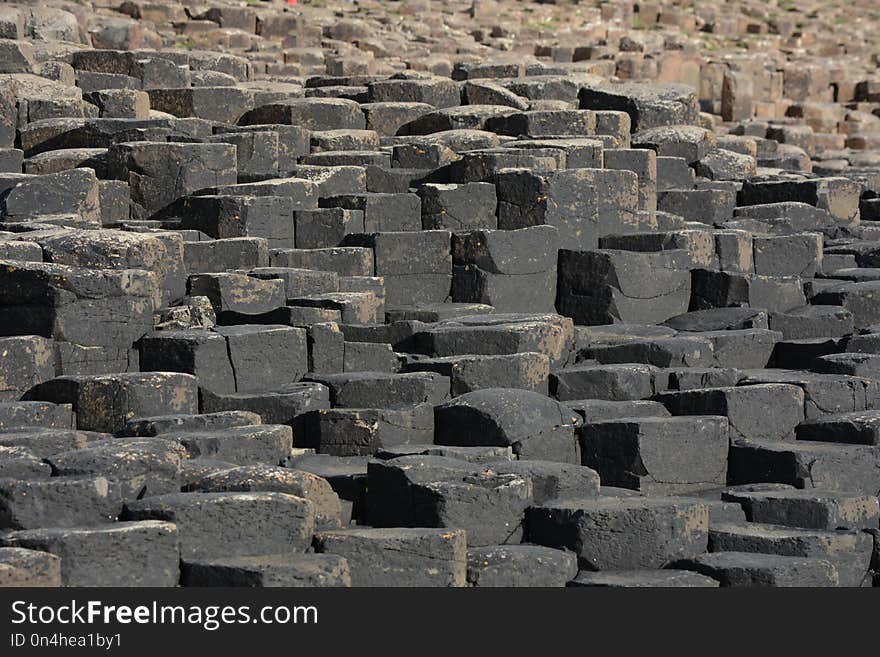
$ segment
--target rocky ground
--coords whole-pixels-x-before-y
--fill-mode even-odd
[[[0,6],[0,586],[871,586],[880,582],[880,12],[875,0],[833,2],[432,1],[167,2],[49,1]]]

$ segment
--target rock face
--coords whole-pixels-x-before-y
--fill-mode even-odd
[[[4,4],[0,10],[0,586],[697,586],[880,586],[880,88],[877,2],[691,2],[456,0],[382,2],[209,0],[196,8],[173,0],[116,3],[50,0],[42,6]]]

